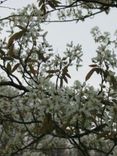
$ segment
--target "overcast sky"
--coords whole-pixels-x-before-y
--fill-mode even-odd
[[[96,16],[92,19],[86,19],[85,22],[81,22],[77,23],[74,22],[70,23],[60,23],[46,24],[44,27],[48,32],[47,38],[51,45],[52,44],[53,45],[55,52],[55,53],[64,51],[66,43],[70,43],[72,40],[75,44],[79,43],[82,44],[83,48],[84,55],[83,58],[83,64],[84,66],[80,69],[78,73],[74,72],[74,70],[72,70],[72,80],[70,81],[70,85],[76,79],[84,81],[85,76],[89,69],[88,65],[91,64],[91,59],[94,55],[95,57],[95,50],[96,46],[95,45],[92,37],[90,33],[92,27],[93,28],[95,26],[99,26],[99,28],[103,31],[108,31],[112,33],[113,34],[117,28],[117,23],[115,18],[117,14],[117,9],[111,9],[111,10],[108,16],[104,13]],[[36,2],[36,0],[8,0],[8,1],[4,3],[4,6],[15,8],[22,8],[22,6],[26,6],[27,4],[32,2]],[[12,10],[3,8],[0,8],[0,16],[3,17],[9,15]],[[93,76],[91,80],[89,82],[97,83],[97,77]]]

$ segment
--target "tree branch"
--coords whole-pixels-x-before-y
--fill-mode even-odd
[[[16,83],[9,81],[2,81],[1,83],[0,81],[0,86],[10,86],[20,90],[22,90],[26,92],[30,92],[29,91],[25,86],[16,84]]]

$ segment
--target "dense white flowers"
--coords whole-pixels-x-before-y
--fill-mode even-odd
[[[69,67],[75,66],[77,71],[81,65],[83,52],[81,44],[74,45],[73,42],[66,45],[66,49],[62,55],[58,54],[54,54],[53,49],[46,39],[47,32],[42,29],[42,24],[48,16],[43,16],[41,11],[33,4],[18,11],[17,15],[13,13],[7,20],[9,22],[0,22],[0,33],[6,35],[0,42],[0,64],[1,72],[5,73],[4,77],[0,75],[0,154],[3,156],[19,155],[26,156],[30,155],[33,156],[44,156],[49,153],[51,155],[54,150],[65,148],[69,148],[64,152],[76,148],[83,153],[87,151],[89,154],[95,151],[102,152],[107,155],[116,144],[117,140],[117,116],[116,118],[117,110],[117,78],[116,74],[117,62],[116,50],[117,44],[117,34],[115,31],[115,39],[111,39],[110,33],[106,32],[102,33],[98,27],[93,28],[91,32],[95,41],[98,45],[96,52],[96,56],[92,59],[93,63],[89,66],[92,68],[88,74],[85,82],[81,84],[78,80],[74,82],[74,85],[70,87],[67,84],[72,76],[69,71]],[[91,8],[99,7],[99,4],[95,5],[89,3],[88,5],[82,4],[77,8],[68,8],[59,12],[57,17],[61,20],[70,20],[73,18],[84,20],[85,15],[89,16],[93,13]],[[87,83],[93,73],[95,72],[100,75],[100,81],[97,89]],[[69,0],[66,5],[72,4],[74,1]],[[3,33],[7,28],[7,33]],[[87,10],[83,10],[84,7]]]

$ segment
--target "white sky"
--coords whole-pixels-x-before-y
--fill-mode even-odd
[[[44,26],[45,28],[48,32],[47,38],[50,44],[52,44],[54,48],[56,53],[60,53],[63,51],[64,51],[66,43],[70,43],[72,40],[75,44],[79,43],[82,44],[83,48],[84,55],[83,58],[83,68],[82,66],[78,73],[76,73],[73,69],[72,71],[72,75],[71,73],[72,79],[70,80],[70,84],[72,84],[74,80],[78,79],[79,80],[84,81],[84,80],[86,73],[91,69],[87,66],[90,64],[91,64],[91,59],[94,55],[95,57],[95,50],[96,46],[95,45],[92,37],[90,33],[92,27],[93,28],[95,26],[99,26],[99,28],[103,31],[108,31],[112,33],[113,36],[113,34],[117,28],[117,22],[115,18],[117,14],[117,9],[111,9],[111,11],[108,16],[104,13],[96,16],[92,19],[86,19],[85,22],[81,22],[77,23],[74,22],[70,23],[59,23],[47,24]],[[22,6],[24,6],[32,2],[36,2],[36,0],[9,0],[3,4],[5,5],[3,6],[8,6],[14,8],[22,8]],[[12,10],[0,8],[0,16],[3,17],[9,15]],[[96,78],[99,76],[93,76],[89,82],[98,84],[99,79]]]

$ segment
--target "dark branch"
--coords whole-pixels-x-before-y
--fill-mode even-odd
[[[16,83],[9,81],[2,81],[4,82],[0,82],[0,86],[10,86],[20,90],[22,90],[26,92],[30,92],[29,91],[25,86],[16,84]]]

